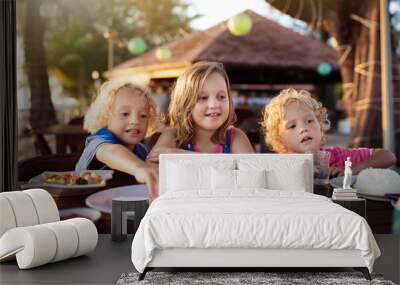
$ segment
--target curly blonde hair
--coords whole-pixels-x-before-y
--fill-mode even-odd
[[[326,142],[325,133],[330,127],[330,121],[328,120],[328,116],[326,108],[324,108],[320,102],[313,98],[309,92],[304,90],[297,90],[290,88],[283,90],[266,105],[263,114],[263,120],[261,123],[265,133],[265,141],[272,149],[274,151],[278,153],[288,153],[289,151],[282,141],[280,134],[280,127],[283,119],[286,106],[293,102],[298,102],[303,104],[313,111],[321,126],[322,138],[322,144]]]
[[[197,62],[185,70],[178,78],[173,89],[169,109],[169,118],[170,126],[176,129],[176,143],[178,147],[180,147],[194,136],[194,126],[191,113],[194,107],[197,102],[205,81],[209,75],[216,73],[220,74],[224,79],[228,90],[229,106],[229,113],[228,118],[224,124],[214,133],[211,139],[213,143],[225,143],[225,133],[228,127],[236,121],[228,76],[222,64],[215,62],[204,62]]]
[[[92,133],[93,133],[102,128],[106,128],[108,121],[113,109],[115,100],[118,93],[121,89],[127,88],[133,90],[133,92],[139,96],[143,96],[147,102],[149,109],[149,122],[146,136],[149,136],[158,130],[159,130],[161,121],[159,108],[148,89],[142,86],[138,85],[127,79],[114,79],[104,82],[100,88],[97,96],[90,106],[84,118],[84,129]]]

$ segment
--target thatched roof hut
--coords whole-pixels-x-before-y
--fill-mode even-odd
[[[245,11],[252,18],[253,27],[250,33],[242,37],[233,36],[228,29],[226,21],[221,23],[206,30],[192,33],[181,39],[172,42],[166,45],[172,52],[171,58],[165,61],[161,61],[156,57],[155,49],[120,64],[105,74],[109,77],[134,74],[141,74],[147,76],[151,79],[173,79],[180,75],[185,68],[195,62],[205,60],[223,62],[232,83],[237,84],[268,84],[291,83],[318,83],[340,81],[340,76],[337,71],[338,67],[336,51],[327,45],[319,41],[293,31],[251,11]],[[317,67],[322,62],[330,63],[334,71],[328,76],[323,77],[318,74]]]

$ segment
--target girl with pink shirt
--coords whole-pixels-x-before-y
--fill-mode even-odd
[[[254,150],[247,136],[239,129],[232,127],[236,117],[234,111],[229,82],[227,75],[222,64],[214,62],[198,62],[186,69],[178,78],[172,93],[169,109],[169,119],[170,127],[164,130],[156,144],[147,158],[147,161],[154,162],[158,162],[158,157],[160,153],[179,153],[191,151],[206,153],[254,153]]]
[[[330,161],[330,176],[344,175],[344,162],[349,156],[353,166],[353,174],[357,174],[362,170],[369,167],[380,168],[386,168],[396,164],[396,158],[390,151],[383,149],[357,148],[331,147],[323,147],[326,141],[325,132],[330,128],[330,123],[327,117],[326,109],[305,90],[285,89],[280,92],[265,108],[262,124],[266,133],[266,143],[271,146],[274,151],[280,153],[310,153],[320,150],[325,150],[331,152]]]

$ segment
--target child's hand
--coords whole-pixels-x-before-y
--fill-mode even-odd
[[[344,166],[339,166],[341,167],[330,167],[330,177],[343,176],[344,174]]]
[[[139,182],[144,183],[147,185],[149,191],[150,203],[158,196],[158,168],[154,166],[147,164],[143,164],[143,166],[140,166],[135,173],[136,180]]]
[[[158,148],[153,148],[151,152],[148,155],[146,159],[146,162],[155,163],[159,163],[159,155],[163,153],[169,153],[171,152],[171,148],[165,147],[162,147]]]

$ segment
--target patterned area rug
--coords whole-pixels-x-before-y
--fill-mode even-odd
[[[155,284],[159,285],[168,284],[176,285],[193,284],[211,284],[215,285],[220,284],[226,285],[261,284],[283,284],[287,285],[308,284],[329,284],[327,285],[363,284],[396,285],[392,281],[384,280],[382,276],[378,275],[372,275],[373,281],[366,280],[361,272],[148,272],[144,280],[138,281],[139,273],[134,273],[122,274],[116,284],[118,285],[149,284]]]

